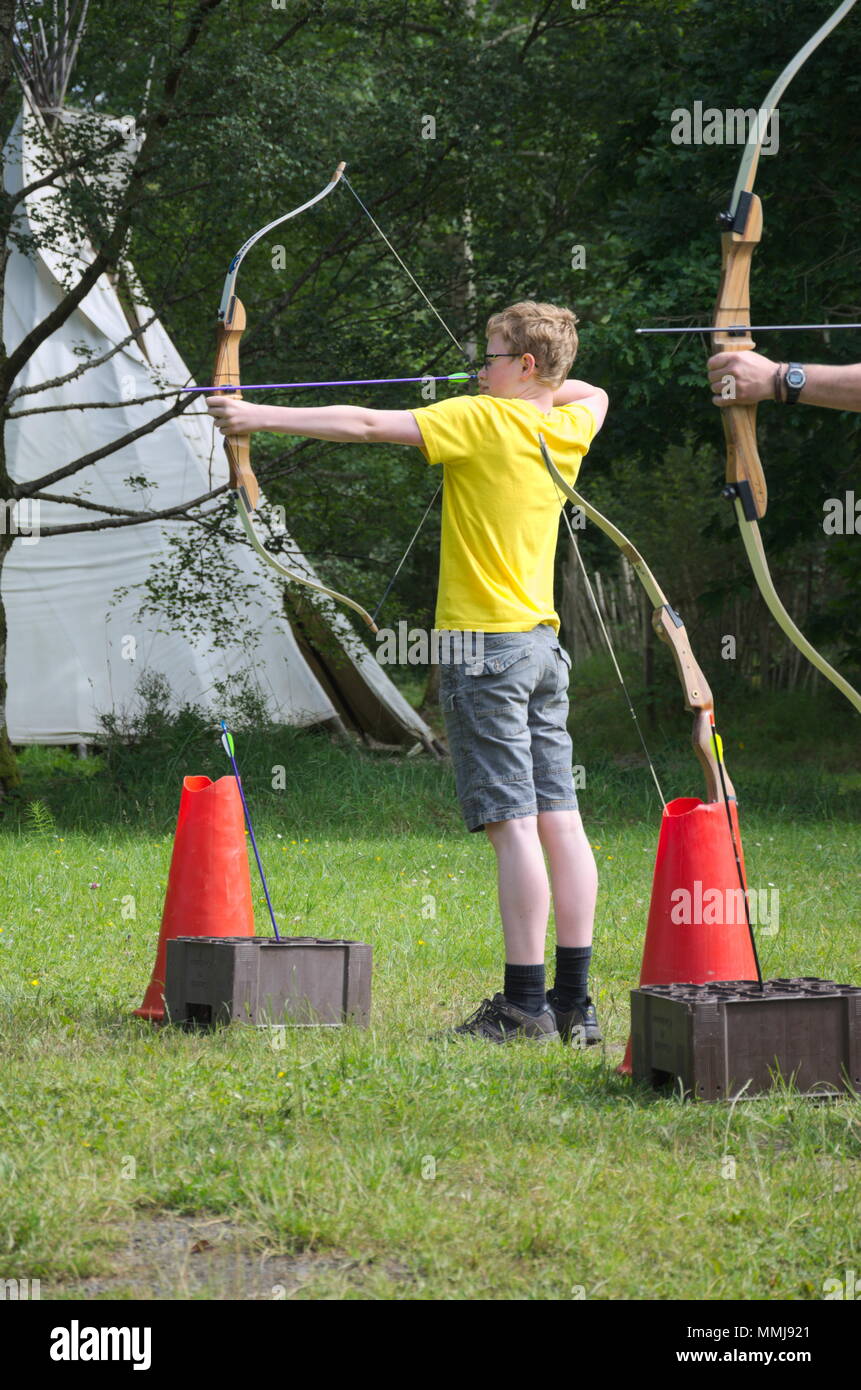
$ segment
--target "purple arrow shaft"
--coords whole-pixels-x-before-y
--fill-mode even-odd
[[[464,381],[475,379],[476,374],[458,373],[439,376],[429,376],[390,378],[382,378],[256,384],[252,385],[226,384],[217,387],[211,386],[188,388],[178,388],[183,394],[200,393],[219,393],[242,390],[301,389],[305,388],[388,383],[410,383],[430,381]]]

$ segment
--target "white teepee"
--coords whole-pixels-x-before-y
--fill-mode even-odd
[[[219,714],[219,684],[242,674],[261,692],[272,719],[299,726],[339,719],[371,740],[440,749],[431,733],[353,631],[344,614],[328,600],[312,598],[295,613],[296,631],[284,613],[282,581],[238,538],[226,551],[237,575],[236,641],[222,649],[208,636],[165,631],[154,617],[139,617],[140,586],[168,552],[170,537],[189,532],[188,524],[164,520],[137,526],[42,538],[28,537],[19,517],[19,533],[3,570],[2,591],[9,625],[7,722],[12,743],[87,743],[97,738],[101,712],[133,709],[144,670],[166,677],[175,703],[196,702]],[[9,422],[6,439],[9,474],[18,482],[33,480],[163,413],[166,403],[126,404],[163,388],[164,383],[193,382],[164,330],[141,303],[124,306],[111,279],[103,275],[65,324],[38,348],[15,383],[28,388],[65,377],[88,359],[106,359],[74,379],[19,398],[18,411],[95,400],[115,403],[111,409],[50,411]],[[183,414],[48,491],[111,507],[162,510],[204,493],[227,480],[226,461],[208,416],[201,409]],[[56,236],[30,256],[12,249],[5,286],[4,341],[9,351],[61,301],[65,289],[94,254],[88,244],[59,244]],[[45,171],[47,129],[25,87],[24,106],[3,150],[5,188],[15,193]],[[56,195],[47,186],[29,194],[21,205],[21,229],[42,235]],[[99,519],[103,512],[81,510],[66,502],[41,502],[41,527]],[[314,574],[292,543],[279,552],[294,569]],[[141,330],[119,352],[110,351],[130,335],[129,313]],[[148,479],[145,491],[130,479]]]

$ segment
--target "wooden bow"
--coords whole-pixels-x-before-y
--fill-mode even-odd
[[[854,6],[857,0],[845,0],[802,47],[774,83],[758,113],[757,121],[745,146],[729,210],[721,215],[722,235],[722,272],[711,336],[713,353],[753,351],[749,285],[752,256],[761,238],[763,222],[761,200],[752,192],[762,146],[770,120],[787,86],[809,56]],[[774,587],[758,525],[767,508],[768,494],[756,438],[756,404],[730,405],[721,408],[727,455],[725,495],[732,500],[741,536],[757,585],[774,619],[800,652],[861,712],[861,695],[825,659],[804,636],[786,610]]]
[[[683,691],[685,707],[693,714],[692,744],[705,776],[707,801],[712,802],[735,798],[735,793],[726,771],[714,732],[714,701],[709,685],[693,654],[684,623],[677,611],[673,609],[645,560],[627,536],[568,483],[559,471],[548,450],[543,436],[539,434],[538,439],[545,464],[556,487],[614,542],[631,565],[653,606],[652,625],[657,634],[670,648]]]
[[[241,381],[239,355],[241,338],[246,326],[246,310],[234,291],[240,264],[251,247],[268,232],[282,223],[295,217],[327,196],[337,185],[345,169],[343,161],[337,167],[329,183],[316,195],[301,205],[264,226],[245,242],[231,262],[225,279],[216,330],[217,344],[212,386],[216,388],[237,387]],[[225,437],[224,446],[228,461],[230,485],[240,521],[252,546],[270,566],[288,580],[303,585],[355,610],[374,634],[378,631],[375,621],[358,602],[283,564],[266,549],[257,531],[252,515],[259,503],[260,489],[251,464],[250,434]],[[241,398],[241,390],[235,389],[231,393]]]

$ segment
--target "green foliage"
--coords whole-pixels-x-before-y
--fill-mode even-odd
[[[54,818],[49,807],[43,802],[35,799],[27,804],[25,820],[37,836],[44,837],[53,832],[55,828]]]
[[[673,112],[698,100],[720,109],[753,107],[820,18],[804,0],[785,0],[779,18],[745,0],[627,0],[575,10],[560,0],[527,17],[519,0],[464,6],[437,0],[376,0],[369,4],[327,3],[293,11],[221,5],[208,12],[178,89],[177,108],[135,216],[130,250],[142,283],[199,380],[210,371],[209,322],[226,265],[250,232],[318,189],[341,158],[355,187],[459,339],[480,344],[487,313],[526,295],[572,304],[583,321],[577,372],[609,390],[611,414],[583,469],[582,486],[638,540],[672,600],[686,609],[707,604],[716,628],[731,621],[747,562],[718,496],[724,459],[722,431],[707,388],[702,341],[637,339],[633,328],[657,321],[708,321],[718,281],[719,245],[712,214],[729,198],[740,150],[724,145],[682,146],[670,140]],[[462,364],[439,324],[343,185],[325,202],[276,231],[247,257],[240,277],[250,325],[243,344],[243,373],[257,382],[448,371]],[[854,317],[856,265],[845,240],[861,199],[854,55],[860,17],[854,12],[814,54],[783,101],[778,155],[760,162],[767,232],[752,275],[756,315],[772,323]],[[416,452],[257,436],[254,456],[271,501],[282,504],[300,547],[332,584],[374,606],[436,486]],[[805,626],[843,664],[861,664],[855,616],[861,596],[859,546],[822,537],[822,504],[853,486],[859,417],[828,411],[780,411],[760,409],[760,443],[773,498],[763,527],[779,591],[809,594]],[[83,109],[135,112],[147,135],[187,11],[120,1],[94,9],[75,72],[74,101]],[[218,629],[217,608],[202,601],[213,550],[196,532],[146,599]],[[439,518],[433,515],[406,563],[383,617],[429,622],[433,612]],[[762,340],[775,356],[836,362],[857,356],[852,334]],[[395,409],[424,403],[409,387],[325,395]],[[757,597],[743,615],[747,640],[758,642],[763,613]],[[572,248],[585,248],[586,265],[573,269]],[[290,403],[318,402],[321,395],[297,393]]]

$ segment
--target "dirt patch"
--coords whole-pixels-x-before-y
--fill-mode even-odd
[[[337,1296],[338,1287],[357,1293],[369,1278],[381,1275],[399,1283],[411,1283],[414,1277],[404,1264],[372,1257],[362,1260],[331,1253],[288,1256],[255,1251],[249,1234],[226,1218],[188,1218],[163,1214],[141,1217],[127,1230],[128,1244],[113,1254],[113,1273],[60,1283],[46,1279],[42,1285],[42,1299],[98,1299],[179,1300],[193,1299],[278,1301],[294,1297],[309,1285],[319,1285],[321,1296]]]

